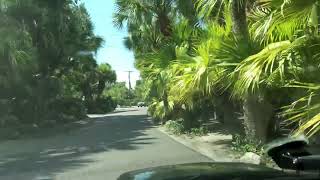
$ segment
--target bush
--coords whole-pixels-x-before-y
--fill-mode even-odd
[[[105,98],[100,98],[96,100],[97,107],[98,105],[104,113],[105,111],[105,113],[113,111],[116,107],[117,105],[115,101],[112,101],[114,100],[110,97],[103,97]]]
[[[36,111],[35,105],[36,107],[36,103],[35,100],[32,100],[32,101],[26,98],[27,99],[16,99],[11,103],[12,113],[17,116],[17,117],[23,125],[24,124],[30,124],[35,123],[35,116],[38,115],[39,117],[39,114],[36,114],[35,109]]]
[[[203,136],[208,134],[208,129],[204,127],[199,127],[201,128],[191,128],[190,133],[189,131],[189,135],[194,136]]]
[[[15,127],[19,125],[20,124],[19,120],[16,116],[12,115],[5,115],[1,117],[0,118],[0,127]]]
[[[173,120],[171,120],[167,121],[164,127],[170,132],[173,134],[177,135],[186,134],[190,136],[203,136],[209,133],[208,129],[206,127],[192,128],[190,130],[186,129],[187,128],[183,125],[185,124],[183,119],[180,119],[175,121]]]
[[[261,155],[263,154],[262,143],[256,140],[250,139],[247,138],[239,135],[234,135],[232,139],[232,148],[233,150],[243,154],[247,152],[251,152],[255,153],[259,155]]]
[[[84,118],[87,117],[87,112],[84,103],[81,99],[75,98],[59,98],[61,99],[57,99],[51,103],[50,102],[49,108],[51,111],[52,116],[47,118],[49,119],[47,120],[62,120],[64,119],[63,116],[72,116],[76,119],[79,120]],[[59,115],[59,117],[56,117],[56,115]]]
[[[0,115],[8,114],[9,113],[11,108],[11,104],[9,100],[5,99],[0,99]]]
[[[185,129],[182,123],[183,120],[177,121],[170,120],[166,122],[165,127],[168,131],[176,135],[180,135],[184,133],[185,131]]]
[[[107,113],[112,111],[116,108],[117,104],[111,97],[104,97],[102,98],[98,98],[98,99],[87,102],[86,104],[88,111],[88,113],[97,114]]]

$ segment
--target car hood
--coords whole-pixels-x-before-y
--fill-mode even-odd
[[[186,180],[190,179],[194,180],[203,179],[217,179],[221,180],[228,179],[234,179],[238,180],[242,179],[258,179],[256,180],[265,179],[272,179],[282,177],[288,177],[288,175],[280,171],[262,166],[250,164],[238,163],[194,163],[192,164],[186,164],[165,166],[150,168],[128,172],[120,176],[117,180],[165,180],[163,179],[172,180]]]

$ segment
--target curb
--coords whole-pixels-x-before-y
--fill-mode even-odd
[[[214,161],[219,162],[238,162],[240,161],[236,159],[235,156],[227,152],[230,150],[225,150],[217,148],[213,147],[215,146],[210,146],[210,148],[208,148],[209,145],[204,143],[198,142],[192,142],[190,137],[184,136],[186,135],[178,136],[174,135],[167,132],[164,127],[158,127],[158,130],[177,142],[205,156]]]

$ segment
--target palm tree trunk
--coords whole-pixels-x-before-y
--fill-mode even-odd
[[[314,5],[314,9],[313,13],[315,14],[315,18],[316,20],[315,19],[316,23],[315,21],[316,25],[315,23],[316,30],[316,34],[319,35],[320,33],[320,5],[319,3],[315,3]]]
[[[163,124],[168,120],[169,116],[169,105],[168,98],[168,94],[166,90],[164,90],[163,97],[162,96],[164,105],[165,116],[163,120],[162,121]]]
[[[246,98],[244,102],[243,103],[244,122],[245,133],[247,138],[254,139],[256,138],[256,127],[254,114],[255,114],[252,109],[253,109],[253,105],[252,98]]]
[[[251,94],[247,96],[243,103],[244,123],[245,133],[247,138],[260,140],[265,141],[267,137],[268,118],[269,120],[270,118],[268,114],[272,112],[266,110],[269,109],[263,106],[265,105],[260,103],[258,96]],[[249,49],[249,36],[246,11],[247,4],[247,0],[233,0],[231,6],[232,17],[233,27],[233,32],[235,36],[238,41],[240,47],[245,49]]]
[[[319,15],[318,10],[319,12],[319,5],[315,3],[312,8],[312,10],[309,20],[309,24],[312,29],[310,30],[316,35],[320,34],[319,33],[319,17],[320,19]]]
[[[274,110],[272,104],[271,104],[265,100],[258,99],[260,98],[256,95],[252,95],[247,97],[243,103],[244,121],[244,125],[245,131],[247,138],[258,140],[262,142],[268,141],[267,140],[268,136],[270,127],[274,127],[270,125],[272,118],[274,118]]]
[[[239,41],[243,43],[248,44],[248,39],[249,35],[248,28],[246,12],[247,0],[233,0],[231,5],[231,9],[233,26],[233,32],[235,36]]]
[[[163,12],[162,12],[158,14],[159,22],[160,26],[160,30],[162,34],[166,37],[171,37],[172,33],[172,29],[170,20],[168,16]]]

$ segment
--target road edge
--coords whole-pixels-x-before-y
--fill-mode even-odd
[[[186,137],[185,135],[179,136],[174,135],[166,131],[164,127],[159,126],[158,129],[158,130],[172,139],[177,142],[185,146],[194,151],[199,153],[204,156],[216,162],[239,162],[239,160],[233,155],[229,153],[225,153],[228,151],[224,151],[220,149],[214,149],[214,150],[209,148],[201,142],[195,143],[189,140],[191,138]]]

